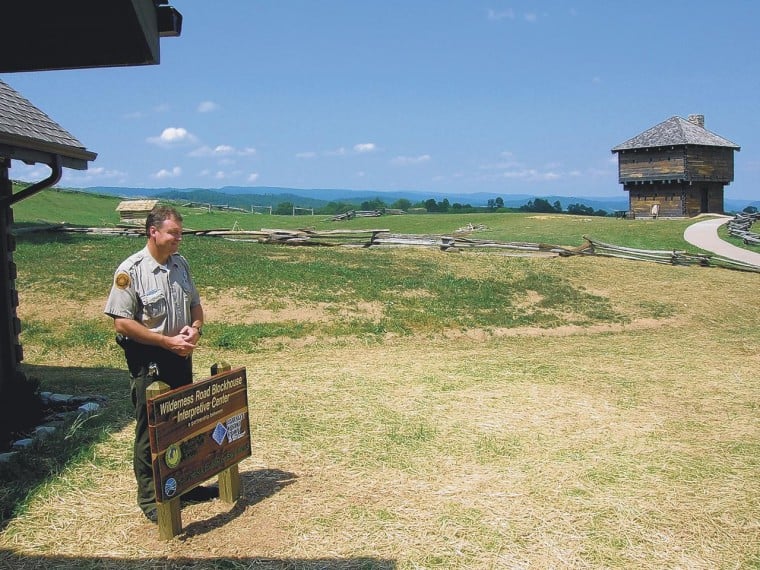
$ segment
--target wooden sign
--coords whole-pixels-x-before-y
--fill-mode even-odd
[[[247,399],[247,381],[245,368],[237,368],[156,396],[147,401],[150,441],[157,503],[172,500],[206,480],[236,464],[251,454],[249,418]]]

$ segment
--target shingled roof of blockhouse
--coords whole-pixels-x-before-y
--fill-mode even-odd
[[[87,169],[87,162],[95,159],[97,155],[87,150],[83,144],[43,112],[7,84],[0,80],[0,157],[22,160],[28,164],[39,163],[50,164],[53,157],[57,156],[61,158],[62,166],[82,170]]]
[[[740,150],[739,146],[728,140],[707,130],[703,127],[690,121],[677,116],[674,116],[630,139],[614,147],[611,152],[637,149],[687,145],[702,146],[713,146],[728,147],[736,150]]]

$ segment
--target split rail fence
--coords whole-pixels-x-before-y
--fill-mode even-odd
[[[698,253],[676,250],[649,250],[630,248],[602,242],[583,235],[584,243],[577,247],[572,247],[542,243],[510,242],[474,238],[467,232],[448,235],[409,234],[393,233],[387,229],[351,230],[332,230],[320,231],[307,229],[295,230],[278,229],[238,230],[213,229],[209,230],[186,230],[185,234],[220,238],[232,241],[295,246],[347,247],[368,248],[385,247],[428,247],[447,252],[482,251],[498,251],[504,255],[519,256],[551,256],[555,257],[590,256],[608,257],[629,260],[646,261],[679,266],[696,265],[706,267],[719,267],[760,273],[760,267],[711,254]],[[47,226],[43,231],[85,232],[106,235],[122,235],[133,236],[144,235],[144,231],[133,228],[76,228],[62,225],[58,226]]]
[[[760,212],[747,214],[744,213],[735,215],[733,219],[729,221],[727,225],[729,235],[742,239],[744,244],[753,245],[760,245],[760,234],[754,233],[750,231],[753,224],[760,219]]]

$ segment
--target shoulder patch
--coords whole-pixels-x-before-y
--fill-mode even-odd
[[[131,282],[131,279],[128,273],[122,271],[117,274],[114,281],[116,286],[120,289],[124,289],[130,286]]]

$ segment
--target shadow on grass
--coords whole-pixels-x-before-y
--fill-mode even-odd
[[[114,558],[90,556],[36,555],[22,555],[6,549],[0,549],[0,568],[12,568],[20,570],[45,568],[66,569],[116,569],[231,568],[258,568],[266,570],[341,570],[345,569],[392,570],[398,566],[394,560],[370,557],[305,559],[264,557],[178,558]],[[4,489],[2,493],[3,515],[0,531],[4,529],[30,493],[62,470],[66,464],[89,452],[92,446],[106,438],[109,433],[121,429],[132,420],[131,415],[116,413],[103,414],[103,421],[78,432],[78,437],[60,437],[65,443],[51,439],[21,454],[14,471],[10,466],[0,466],[0,478]],[[242,495],[229,510],[205,520],[194,522],[186,526],[178,536],[179,540],[201,535],[222,528],[245,512],[248,508],[269,498],[297,480],[296,474],[277,469],[260,469],[240,473]],[[109,369],[91,369],[83,370],[74,368],[52,369],[45,367],[30,367],[43,375],[70,377],[72,386],[85,379],[81,386],[90,386],[88,378],[92,376],[109,377],[121,377],[125,371]],[[60,385],[60,381],[54,381],[54,385]]]
[[[26,242],[40,244],[51,242],[70,243],[74,241],[76,232],[71,231],[66,232],[60,230],[65,227],[64,224],[52,223],[30,222],[14,222],[11,233],[15,234],[18,242]],[[86,226],[69,224],[65,224],[66,227],[72,230],[78,228],[85,231]]]
[[[262,557],[179,558],[174,556],[167,558],[113,558],[89,556],[26,555],[17,554],[10,550],[0,550],[0,568],[12,568],[20,570],[44,568],[67,569],[95,568],[120,570],[125,569],[222,568],[254,568],[268,570],[345,570],[353,569],[374,570],[393,570],[398,566],[394,560],[371,557],[302,559]],[[242,496],[228,512],[217,515],[207,520],[195,522],[187,526],[177,538],[181,540],[220,528],[239,516],[249,507],[265,500],[297,480],[294,474],[276,469],[262,469],[241,473]]]
[[[127,372],[123,369],[105,368],[87,368],[21,365],[21,370],[28,377],[39,381],[39,390],[60,393],[75,396],[103,396],[108,400],[100,411],[90,415],[73,410],[63,419],[58,421],[56,431],[47,437],[35,439],[30,447],[20,450],[8,462],[0,463],[0,531],[4,530],[10,520],[22,510],[27,499],[39,487],[64,470],[68,464],[90,453],[94,446],[108,438],[110,433],[121,430],[134,419],[129,404],[129,388]]]
[[[129,399],[128,374],[125,369],[60,367],[24,365],[22,372],[39,380],[41,391],[52,391],[77,396],[105,396],[108,400],[102,411],[93,415],[74,414],[53,435],[38,441],[31,447],[19,452],[11,462],[0,464],[0,533],[4,530],[13,518],[23,512],[27,501],[36,491],[65,470],[66,466],[91,456],[93,447],[109,438],[112,433],[120,431],[133,422],[133,412]],[[186,526],[179,536],[185,538],[202,535],[222,527],[243,514],[247,508],[267,499],[297,480],[296,474],[277,469],[259,469],[240,473],[242,495],[227,512],[220,513],[208,519],[194,522]],[[172,561],[171,566],[156,565],[155,560],[130,560],[43,556],[23,556],[0,550],[0,568],[128,568],[143,567],[155,568],[184,567],[177,561]],[[204,559],[201,567],[214,567],[301,568],[395,568],[392,562],[367,558],[356,559],[290,560],[250,558],[209,561]]]
[[[274,495],[283,488],[295,482],[297,477],[295,474],[277,469],[263,469],[254,471],[244,472],[240,474],[242,490],[241,496],[228,512],[218,514],[209,519],[192,523],[185,527],[180,536],[189,537],[201,535],[223,526],[239,516],[248,508]]]
[[[45,569],[51,568],[60,569],[110,569],[114,570],[129,569],[142,569],[159,570],[181,568],[209,568],[216,569],[239,568],[253,568],[265,570],[392,570],[398,567],[396,562],[391,560],[371,557],[345,558],[327,558],[309,559],[242,557],[226,558],[184,558],[172,557],[171,560],[151,558],[147,559],[127,559],[91,557],[26,556],[22,557],[0,550],[0,567],[20,570]]]

